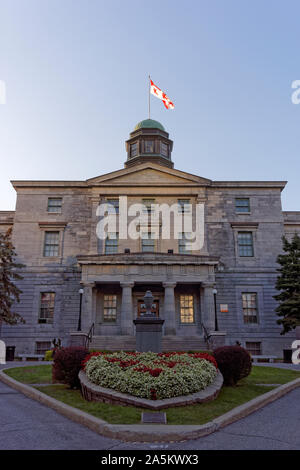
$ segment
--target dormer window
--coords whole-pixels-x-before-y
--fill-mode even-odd
[[[136,146],[138,145],[136,141],[135,143],[131,144],[130,147],[130,158],[135,157],[137,154],[138,147]]]
[[[161,154],[166,157],[170,156],[169,155],[169,146],[163,142],[161,142]]]
[[[146,140],[145,143],[145,153],[154,153],[154,141],[152,140]]]

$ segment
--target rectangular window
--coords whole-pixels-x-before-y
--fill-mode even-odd
[[[52,324],[53,322],[54,311],[55,297],[55,293],[51,292],[42,292],[40,295],[40,305],[38,323],[43,323]]]
[[[261,346],[261,342],[246,342],[246,350],[252,355],[261,355],[262,353]]]
[[[155,252],[155,239],[151,237],[154,237],[155,236],[150,233],[152,232],[142,232],[141,238],[142,246],[142,252]]]
[[[143,205],[145,206],[144,211],[145,212],[149,214],[151,214],[153,210],[152,205],[155,204],[155,199],[143,199],[142,202]]]
[[[239,256],[242,257],[252,257],[254,256],[253,243],[253,236],[252,232],[238,232],[238,246]]]
[[[170,156],[169,155],[169,146],[166,144],[162,142],[161,143],[161,154],[166,157]]]
[[[35,343],[35,354],[44,355],[46,351],[50,350],[51,348],[51,341],[40,341]]]
[[[145,153],[154,153],[154,141],[150,140],[146,140],[145,143]]]
[[[108,205],[108,214],[119,214],[119,199],[107,199],[106,203],[113,207],[109,207]]]
[[[137,154],[137,143],[134,143],[130,145],[130,156],[131,158],[136,156]]]
[[[104,304],[103,317],[103,321],[111,322],[115,322],[116,321],[117,307],[117,296],[115,295],[104,295]]]
[[[118,233],[108,233],[106,238],[105,241],[105,254],[111,254],[118,253]]]
[[[178,243],[178,249],[179,253],[184,254],[191,254],[192,252],[192,251],[191,232],[185,232],[180,234],[182,238],[179,238]]]
[[[249,213],[250,211],[250,202],[249,198],[236,198],[235,201],[235,206],[236,212],[241,213]]]
[[[61,213],[62,203],[62,198],[48,198],[48,212],[55,213]]]
[[[190,213],[191,211],[191,206],[190,199],[178,199],[178,212],[183,213]]]
[[[257,293],[242,293],[242,303],[243,315],[244,323],[249,324],[254,324],[258,323],[258,319],[257,298]]]
[[[194,323],[194,302],[193,295],[180,295],[180,322],[183,323]]]
[[[55,257],[59,256],[59,235],[60,235],[59,231],[51,231],[47,232],[46,230],[44,240],[44,256],[47,257]]]

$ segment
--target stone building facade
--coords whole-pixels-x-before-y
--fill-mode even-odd
[[[21,301],[14,309],[26,320],[25,324],[14,326],[2,325],[2,337],[8,345],[16,345],[16,353],[41,353],[50,347],[53,338],[60,338],[64,345],[93,329],[91,347],[103,349],[135,349],[135,335],[133,319],[144,312],[143,297],[149,288],[154,296],[153,311],[164,319],[163,349],[206,349],[208,335],[212,344],[234,344],[238,341],[252,353],[273,354],[281,357],[283,348],[290,347],[294,334],[280,336],[280,327],[276,324],[275,303],[276,258],[282,248],[281,236],[285,233],[289,237],[300,230],[300,212],[282,212],[281,193],[287,183],[280,181],[214,181],[173,168],[171,156],[173,143],[161,123],[146,119],[137,125],[126,143],[127,157],[125,168],[84,181],[11,181],[17,193],[16,211],[0,211],[0,231],[12,227],[12,240],[20,261],[26,266],[22,271],[23,279],[19,284],[22,290]],[[180,213],[191,211],[194,218],[196,206],[203,207],[204,241],[199,250],[192,250],[188,238],[161,237],[164,221],[160,216],[156,228],[159,238],[124,238],[110,233],[105,241],[98,238],[97,229],[100,219],[97,209],[102,203],[110,203],[119,218],[121,196],[129,206],[142,202],[146,208],[146,219],[151,216],[153,204],[175,205]],[[149,228],[145,222],[138,229],[148,234]]]

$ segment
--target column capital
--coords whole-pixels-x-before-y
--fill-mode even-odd
[[[177,284],[177,282],[173,281],[166,281],[168,282],[163,282],[162,284],[164,288],[175,288]]]
[[[203,282],[201,283],[201,287],[207,289],[205,288],[210,289],[214,289],[216,287],[215,283],[211,282],[207,281],[209,282]]]
[[[82,282],[81,280],[80,284],[81,288],[93,288],[97,285],[96,284],[95,282]]]
[[[124,287],[132,288],[134,285],[135,284],[134,281],[123,281],[125,282],[120,282],[120,286],[123,288]]]

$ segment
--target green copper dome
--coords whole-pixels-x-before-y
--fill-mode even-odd
[[[145,119],[137,124],[134,129],[134,131],[135,131],[142,128],[154,128],[159,129],[163,131],[165,131],[165,130],[162,124],[157,121],[150,119]]]

